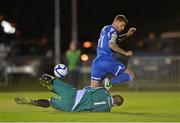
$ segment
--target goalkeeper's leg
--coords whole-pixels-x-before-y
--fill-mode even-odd
[[[37,106],[41,107],[46,108],[50,107],[50,101],[46,99],[38,99],[34,100],[30,99],[30,100],[24,98],[18,97],[13,100],[18,104],[25,104]]]
[[[52,76],[47,74],[43,74],[39,79],[41,85],[45,86],[46,87],[50,90],[53,90],[53,86],[52,83],[55,78],[55,77]]]
[[[62,80],[56,79],[56,78],[52,76],[47,74],[43,74],[40,78],[39,80],[41,85],[45,86],[46,87],[51,91],[60,96],[63,98],[63,97],[70,98],[71,98],[72,94],[73,96],[76,95],[77,90],[70,85],[65,83],[66,82],[60,81]]]

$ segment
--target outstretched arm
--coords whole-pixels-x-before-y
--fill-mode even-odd
[[[133,35],[136,30],[136,28],[132,27],[128,30],[128,32],[124,34],[118,36],[118,41],[122,41]]]
[[[123,34],[118,36],[118,41],[120,41],[120,42],[128,38],[127,33]]]

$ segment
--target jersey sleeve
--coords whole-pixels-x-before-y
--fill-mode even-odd
[[[109,43],[112,42],[116,42],[116,41],[118,37],[118,33],[114,30],[112,31],[110,31],[109,34]]]

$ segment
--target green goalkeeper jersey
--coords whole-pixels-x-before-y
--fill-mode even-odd
[[[86,90],[82,98],[73,110],[73,111],[78,112],[86,111],[87,112],[109,112],[111,110],[112,104],[112,100],[110,94],[107,89],[100,87],[99,88],[93,89],[92,88],[86,89]]]

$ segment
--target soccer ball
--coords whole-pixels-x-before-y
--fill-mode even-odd
[[[64,64],[57,64],[54,68],[54,75],[59,78],[63,78],[67,75],[68,71],[68,69],[66,65]]]

